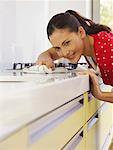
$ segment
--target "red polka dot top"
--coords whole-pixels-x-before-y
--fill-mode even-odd
[[[102,31],[96,34],[91,35],[94,39],[94,48],[97,64],[99,66],[103,81],[106,84],[113,85],[113,33],[111,32],[109,33],[105,31]]]

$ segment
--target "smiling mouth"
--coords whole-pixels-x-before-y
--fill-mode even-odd
[[[73,56],[69,56],[68,59],[73,59],[75,57]]]
[[[74,58],[75,54],[76,53],[71,54],[73,55],[67,56],[67,58],[72,59]]]

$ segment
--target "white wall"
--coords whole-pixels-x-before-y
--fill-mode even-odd
[[[48,3],[49,7],[48,5],[49,9],[49,17],[52,17],[53,15],[54,14],[62,12],[64,12],[69,9],[72,9],[79,12],[85,16],[90,14],[88,14],[89,10],[90,9],[86,9],[89,4],[89,8],[90,6],[90,4],[91,0],[49,0]]]
[[[21,0],[15,1],[6,0],[4,1],[0,1],[0,68],[11,68],[13,62],[34,62],[41,51],[45,49],[46,44],[45,39],[47,39],[46,34],[46,25],[48,20],[47,19],[47,8],[46,1],[42,0],[30,0],[26,1]]]
[[[99,23],[100,21],[100,0],[93,0],[93,14],[92,19],[93,17],[94,22]],[[108,0],[107,2],[109,3]]]
[[[21,2],[17,2],[16,5],[16,33],[17,37],[16,38],[17,43],[16,44],[16,48],[18,51],[19,53],[21,49],[21,51],[24,57],[23,59],[25,62],[29,62],[33,61],[42,50],[45,49],[46,30],[46,22],[47,16],[46,3],[43,1],[26,1],[28,2],[23,1]]]
[[[16,38],[16,21],[15,23],[16,15],[15,2],[9,1],[11,2],[5,2],[1,1],[0,4],[0,67],[6,67],[4,66],[9,65],[11,60],[12,60],[11,47],[12,42],[14,42]]]
[[[13,62],[34,62],[39,54],[50,46],[47,38],[46,31],[46,27],[48,22],[51,17],[57,13],[66,11],[68,9],[73,9],[88,17],[91,17],[91,0],[1,0],[0,3],[0,68],[11,68]]]

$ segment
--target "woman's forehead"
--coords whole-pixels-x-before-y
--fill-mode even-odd
[[[50,41],[51,43],[55,43],[60,42],[60,43],[64,40],[68,39],[68,38],[72,37],[73,32],[71,32],[67,29],[56,29],[52,34],[50,37]]]

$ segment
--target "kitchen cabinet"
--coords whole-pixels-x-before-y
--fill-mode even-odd
[[[82,86],[89,82],[87,76],[81,76],[77,78],[69,78],[61,82],[56,80],[54,84],[48,84],[45,86],[39,86],[38,89],[36,83],[35,85],[30,83],[24,84],[24,95],[22,103],[26,100],[27,104],[32,107],[32,113],[29,112],[29,109],[24,112],[23,116],[21,116],[22,125],[15,129],[16,126],[20,119],[19,115],[16,116],[18,121],[15,121],[16,125],[14,123],[6,125],[8,121],[6,117],[4,121],[4,125],[2,129],[6,128],[8,132],[8,128],[10,127],[14,128],[13,132],[9,132],[7,136],[0,140],[0,150],[43,150],[60,150],[58,149],[65,150],[100,150],[105,147],[108,147],[110,143],[112,137],[111,130],[113,126],[113,121],[110,116],[112,113],[112,105],[109,103],[102,102],[96,99],[90,95],[89,91],[88,86]],[[11,101],[13,98],[13,104],[16,104],[14,99],[18,97],[17,90],[15,95],[11,99],[7,99],[11,95],[5,95],[4,100]],[[25,125],[23,122],[29,115],[33,115],[32,116],[29,121],[28,120]],[[46,102],[46,95],[51,95],[50,89],[53,94],[49,98]],[[30,85],[29,94],[28,96],[28,92],[26,86],[28,87]],[[78,82],[82,90],[78,87],[73,85],[78,85]],[[46,93],[41,95],[41,91],[43,93],[44,90]],[[58,92],[56,96],[57,89],[59,89],[59,94]],[[23,93],[18,95],[21,98]],[[21,87],[19,84],[20,89],[18,88],[20,93]],[[21,103],[20,99],[16,99],[19,100],[19,104]],[[7,87],[9,91],[9,89],[7,83]],[[12,88],[15,87],[13,84]],[[64,92],[64,87],[66,88]],[[25,118],[22,118],[24,116],[25,114]],[[17,83],[16,87],[18,87]],[[27,96],[26,98],[25,93]]]
[[[101,147],[108,146],[106,143],[110,143],[111,138],[110,137],[110,129],[112,126],[112,120],[108,119],[108,115],[112,110],[112,108],[110,104],[104,102],[98,110],[96,106],[95,112],[94,110],[95,106],[94,106],[93,111],[93,115],[89,115],[89,120],[87,117],[87,122],[86,119],[86,115],[88,118],[89,105],[93,107],[93,106],[90,102],[90,104],[86,105],[87,101],[89,103],[88,98],[88,92],[87,92],[82,95],[74,99],[62,106],[50,113],[38,120],[36,120],[30,124],[19,130],[14,134],[10,136],[0,144],[0,149],[3,150],[10,150],[14,149],[19,150],[38,150],[46,150],[60,150],[58,149],[67,150],[99,150],[103,148]]]
[[[85,123],[85,115],[84,96],[82,95],[77,98],[74,99],[58,109],[52,112],[46,116],[39,120],[32,123],[26,127],[22,130],[17,132],[16,134],[11,136],[11,137],[4,141],[0,144],[0,148],[4,150],[8,148],[11,148],[8,150],[16,149],[17,145],[19,146],[17,147],[23,150],[25,149],[33,150],[37,150],[37,148],[41,150],[45,150],[43,149],[49,150],[53,150],[61,149],[80,129]],[[83,139],[81,145],[83,145],[84,141]],[[21,139],[23,139],[22,141],[24,142],[20,143]]]

